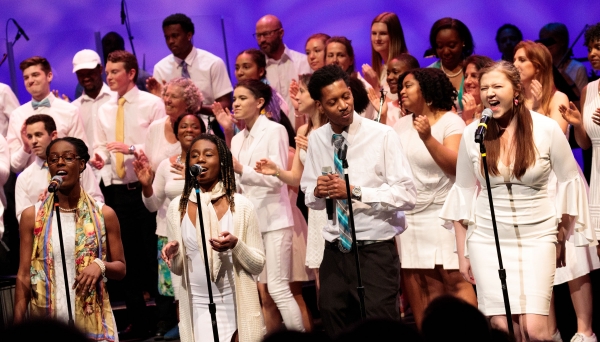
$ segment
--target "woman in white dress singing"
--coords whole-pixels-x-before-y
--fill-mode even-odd
[[[473,286],[464,280],[458,271],[458,259],[454,251],[454,235],[444,227],[444,221],[439,219],[439,212],[453,183],[456,172],[456,164],[459,144],[465,125],[460,116],[452,112],[457,93],[450,81],[440,69],[425,68],[410,71],[404,78],[399,96],[403,107],[414,114],[402,117],[396,124],[394,128],[400,137],[402,149],[411,166],[417,191],[417,203],[414,209],[405,213],[408,227],[400,236],[400,258],[407,298],[412,308],[416,324],[420,328],[425,309],[432,300],[441,295],[450,294],[461,298],[475,306],[476,300]]]
[[[235,193],[236,189],[232,157],[224,141],[213,135],[203,134],[194,140],[187,154],[185,172],[185,186],[182,195],[171,202],[167,212],[167,231],[170,241],[162,250],[162,256],[175,274],[183,275],[179,291],[180,333],[182,341],[213,341],[211,318],[208,307],[209,301],[206,280],[206,271],[210,272],[211,284],[216,310],[216,317],[220,340],[230,342],[237,328],[240,341],[261,341],[265,331],[254,276],[262,271],[265,259],[257,218],[252,203],[241,195]],[[205,270],[196,197],[193,187],[197,181],[201,191],[202,212],[207,241],[209,270]],[[198,163],[204,170],[194,179],[190,172],[190,167]]]
[[[97,202],[83,190],[80,184],[80,176],[86,167],[89,158],[88,149],[82,140],[70,137],[55,139],[48,147],[46,152],[49,171],[52,177],[59,175],[64,179],[57,192],[23,211],[20,223],[20,260],[15,292],[14,322],[18,323],[24,320],[28,310],[31,317],[68,320],[68,305],[71,306],[75,326],[85,333],[88,339],[98,341],[118,341],[116,326],[106,287],[107,278],[121,280],[125,276],[126,270],[119,223],[115,213],[110,207]],[[55,196],[58,196],[68,284],[71,304],[67,302],[59,237],[55,211]]]
[[[526,109],[519,73],[514,66],[506,62],[500,62],[480,71],[480,84],[482,103],[493,112],[485,139],[491,188],[500,244],[504,265],[513,323],[517,340],[549,341],[548,317],[555,267],[564,264],[564,238],[557,239],[558,227],[574,227],[573,232],[565,232],[564,236],[572,234],[577,247],[597,243],[589,222],[584,182],[580,177],[574,157],[559,125],[554,120]],[[455,184],[448,195],[439,217],[454,223],[460,272],[467,281],[477,285],[477,296],[479,308],[486,316],[490,316],[492,325],[504,331],[508,330],[500,280],[497,271],[498,267],[488,198],[478,145],[473,138],[478,123],[473,123],[465,129],[459,149]],[[553,170],[558,180],[557,191],[554,203],[547,194],[548,178]],[[483,189],[478,192],[477,182]]]

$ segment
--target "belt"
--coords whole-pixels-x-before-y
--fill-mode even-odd
[[[110,186],[120,187],[125,188],[128,190],[135,190],[141,188],[141,184],[139,181],[135,181],[137,182],[133,182],[124,184],[111,184]]]
[[[356,244],[358,248],[363,247],[374,244],[384,242],[389,242],[393,241],[393,239],[389,239],[387,240],[360,240],[356,241]],[[339,239],[336,239],[331,242],[327,241],[325,241],[325,248],[335,250],[339,250],[338,244]]]

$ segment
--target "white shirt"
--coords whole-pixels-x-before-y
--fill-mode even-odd
[[[150,212],[158,211],[156,219],[157,223],[156,234],[160,236],[167,236],[167,227],[166,212],[171,201],[176,197],[182,194],[185,183],[184,179],[177,179],[182,177],[171,172],[171,163],[169,159],[164,159],[157,168],[155,173],[155,177],[152,184],[153,191],[153,195],[147,198],[142,194],[143,203]]]
[[[149,126],[152,122],[165,116],[164,104],[160,98],[147,92],[140,91],[136,86],[123,95],[126,101],[124,105],[124,143],[129,146],[134,144],[136,151],[143,150]],[[115,129],[118,106],[118,99],[116,96],[99,108],[95,130],[94,145],[94,153],[97,153],[105,162],[105,168],[110,167],[111,173],[102,173],[102,179],[106,187],[112,184],[125,184],[136,182],[137,178],[133,169],[132,163],[135,159],[134,155],[130,154],[124,154],[124,161],[126,174],[123,180],[118,176],[116,170],[116,158],[115,153],[110,153],[106,147],[107,143],[116,142],[116,134]]]
[[[167,141],[164,131],[165,127],[165,123],[168,118],[167,116],[151,123],[147,134],[144,151],[148,158],[152,169],[156,172],[161,162],[165,159],[181,153],[181,146],[179,140],[172,144]]]
[[[193,48],[185,59],[185,61],[188,66],[188,71],[191,79],[201,92],[204,98],[203,103],[210,106],[216,99],[233,91],[226,67],[222,59],[204,50]],[[160,84],[164,81],[168,82],[173,79],[181,77],[181,59],[171,54],[159,61],[154,67],[154,72],[153,76]]]
[[[397,135],[391,127],[363,118],[354,112],[353,123],[342,133],[348,146],[347,158],[349,166],[348,171],[351,186],[361,186],[362,202],[353,201],[354,218],[357,240],[388,240],[401,233],[406,227],[404,210],[412,210],[416,202],[416,191],[411,170],[406,158],[402,152],[401,145]],[[333,131],[329,123],[313,131],[309,136],[308,150],[300,187],[305,193],[305,202],[310,209],[325,210],[325,198],[315,198],[314,191],[323,166],[329,166],[334,170],[334,147],[332,141]],[[324,238],[331,242],[339,237],[339,227],[330,220],[323,231]]]
[[[50,178],[50,174],[48,168],[44,166],[44,160],[36,156],[34,162],[25,169],[17,178],[15,189],[15,209],[17,218],[20,222],[22,212],[30,206],[34,206],[38,201],[38,196],[47,189]],[[104,198],[101,192],[96,179],[90,165],[86,165],[85,169],[81,175],[81,185],[86,193],[87,193],[97,201],[104,202]]]
[[[112,96],[117,96],[116,92],[110,90],[110,88],[104,83],[97,97],[93,99],[84,93],[78,98],[72,102],[73,105],[79,108],[79,112],[90,146],[94,146],[94,129],[99,107],[109,101]]]
[[[6,137],[7,132],[9,123],[10,113],[20,106],[19,102],[12,90],[7,84],[0,83],[0,135]]]
[[[1,240],[4,231],[3,216],[4,209],[6,205],[6,200],[3,187],[7,180],[9,176],[10,172],[10,156],[8,146],[4,137],[0,134],[0,238]]]
[[[565,71],[576,85],[579,91],[582,92],[584,87],[588,84],[587,70],[583,64],[575,60],[571,60],[567,66],[566,65]]]
[[[82,140],[88,145],[88,150],[91,146],[88,141],[83,124],[80,117],[78,108],[71,104],[61,99],[57,98],[51,93],[47,97],[52,107],[39,107],[34,111],[31,101],[22,105],[12,112],[10,118],[7,139],[10,148],[11,158],[11,170],[16,173],[20,172],[33,162],[36,157],[35,154],[27,153],[23,150],[23,143],[21,139],[21,128],[27,118],[37,114],[46,114],[51,116],[55,122],[59,139],[66,136],[78,138]]]
[[[290,49],[284,44],[285,48],[284,52],[280,59],[276,60],[266,57],[266,76],[269,83],[287,102],[289,110],[288,116],[293,126],[295,123],[294,110],[289,91],[290,86],[292,79],[298,80],[300,74],[311,74],[312,70],[309,65],[305,54]]]

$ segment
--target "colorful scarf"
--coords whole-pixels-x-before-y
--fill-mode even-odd
[[[56,291],[65,291],[55,288],[55,273],[53,256],[52,235],[53,231],[52,226],[54,211],[54,196],[48,196],[42,204],[35,218],[33,248],[30,272],[32,297],[30,303],[30,312],[32,316],[56,318]],[[104,224],[104,218],[100,208],[93,199],[81,189],[80,197],[77,205],[76,218],[75,247],[75,277],[98,258],[106,262],[106,231]],[[89,339],[114,341],[116,336],[112,322],[112,312],[105,282],[99,281],[91,292],[86,296],[75,295],[74,319],[75,325],[83,331]]]

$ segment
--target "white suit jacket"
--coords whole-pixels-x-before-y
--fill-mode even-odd
[[[289,144],[287,132],[283,126],[270,120],[265,116],[261,114],[249,132],[246,128],[233,137],[231,144],[232,155],[244,166],[242,175],[236,175],[236,181],[238,190],[253,203],[256,211],[261,232],[263,233],[293,226],[294,223],[286,185],[277,177],[264,175],[253,171],[257,161],[263,158],[267,158],[271,160],[283,170],[287,170],[287,160]],[[248,146],[244,147],[245,140]]]

